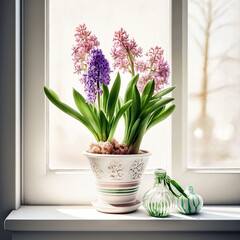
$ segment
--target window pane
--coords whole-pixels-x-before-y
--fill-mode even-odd
[[[215,167],[219,168],[223,167],[230,168],[240,167],[240,129],[239,125],[240,121],[240,19],[240,0],[188,0],[188,11],[188,125],[189,153],[189,167]]]
[[[165,57],[170,63],[170,48],[169,13],[170,9],[168,0],[92,0],[49,0],[49,30],[48,34],[49,44],[49,70],[48,77],[49,87],[57,92],[62,101],[74,107],[74,102],[72,96],[72,87],[77,88],[84,96],[83,87],[78,80],[78,76],[73,74],[74,68],[71,53],[71,49],[74,42],[74,35],[76,26],[83,23],[97,36],[100,42],[100,47],[107,58],[111,62],[110,50],[111,50],[114,31],[118,30],[122,27],[129,33],[130,37],[134,37],[138,44],[143,48],[144,52],[157,45],[163,47],[165,51]],[[61,112],[51,104],[49,104],[49,141],[48,148],[50,168],[56,169],[73,168],[88,168],[87,160],[82,154],[94,139],[86,128],[75,120]],[[156,126],[147,133],[142,144],[142,149],[147,149],[151,151],[153,155],[148,165],[149,168],[162,167],[166,167],[165,163],[170,157],[170,118],[161,124]],[[115,135],[118,141],[122,141],[124,125],[122,120]],[[121,74],[122,78],[122,90],[125,89],[131,76]],[[111,76],[112,80],[117,75],[115,71]]]

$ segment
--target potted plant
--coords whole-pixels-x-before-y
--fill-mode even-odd
[[[93,135],[96,141],[90,145],[89,149],[84,152],[89,160],[91,168],[96,178],[96,182],[98,191],[98,200],[94,201],[93,204],[97,210],[104,212],[114,212],[118,213],[134,211],[140,206],[140,202],[136,198],[141,176],[145,169],[150,152],[140,149],[141,144],[144,134],[151,128],[168,117],[174,111],[175,105],[166,106],[174,100],[172,97],[163,97],[176,87],[171,87],[165,88],[168,84],[170,71],[168,63],[164,59],[163,55],[164,51],[159,47],[151,48],[143,60],[143,51],[137,44],[134,39],[130,40],[128,35],[125,30],[121,29],[114,34],[113,45],[111,53],[113,60],[113,65],[114,69],[118,69],[131,74],[131,78],[125,91],[123,100],[119,95],[121,83],[120,72],[118,72],[111,88],[109,87],[111,70],[109,63],[99,48],[100,44],[96,36],[86,29],[85,23],[76,28],[76,43],[73,47],[73,56],[75,71],[80,77],[80,81],[84,86],[84,90],[86,94],[85,99],[77,90],[73,89],[73,96],[78,112],[61,101],[57,95],[53,90],[44,87],[45,94],[52,103],[64,112],[79,121],[86,126]],[[125,126],[123,143],[118,143],[113,137],[119,121],[122,116],[124,117]]]

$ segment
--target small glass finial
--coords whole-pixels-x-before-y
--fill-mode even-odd
[[[194,191],[193,186],[188,186],[186,190],[187,193],[190,194],[188,193],[194,194]]]
[[[158,169],[155,169],[154,173],[156,177],[157,177],[163,180],[164,179],[166,178],[167,174],[166,170],[160,168],[156,168]]]

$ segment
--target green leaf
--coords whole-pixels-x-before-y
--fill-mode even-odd
[[[174,98],[166,98],[158,101],[151,107],[146,111],[141,113],[140,116],[140,117],[144,117],[150,113],[152,113],[164,106],[174,100]]]
[[[101,134],[102,138],[101,141],[106,141],[108,137],[107,130],[108,122],[106,117],[103,111],[101,109],[100,112],[100,116],[101,130]]]
[[[48,87],[44,87],[44,91],[49,100],[51,101],[50,98],[53,99],[58,100],[56,101],[60,101],[60,99],[56,93],[52,90],[47,88]]]
[[[151,120],[155,119],[157,117],[165,110],[166,106],[164,106],[160,108],[153,113],[151,117]]]
[[[122,104],[121,103],[120,96],[117,101],[116,108],[114,109],[116,109],[115,113],[117,116],[117,114],[121,108]]]
[[[106,112],[108,116],[109,121],[111,121],[114,114],[117,101],[120,89],[121,81],[121,80],[120,76],[119,71],[115,80],[111,90],[109,96],[107,103]]]
[[[130,107],[131,113],[131,122],[129,127],[130,129],[133,125],[135,121],[138,117],[140,113],[141,109],[141,99],[139,91],[136,85],[134,85],[133,88],[133,102],[131,108]]]
[[[133,86],[136,85],[139,78],[139,74],[138,74],[134,76],[130,82],[129,82],[127,87],[126,90],[124,98],[124,102],[126,102],[130,100],[131,99],[132,99],[133,90]]]
[[[164,105],[163,107],[158,109],[159,110],[154,111],[154,113],[152,113],[150,118],[149,119],[149,125],[151,121],[157,117],[160,113],[164,111],[165,107]]]
[[[154,112],[154,117],[156,117],[161,113],[164,111],[166,106],[164,106]]]
[[[147,128],[147,130],[148,130],[155,125],[160,122],[164,120],[173,113],[174,109],[175,109],[175,105],[172,105],[166,109],[157,116],[154,118],[152,120],[149,124]]]
[[[133,145],[130,153],[136,154],[140,151],[139,150],[144,134],[146,133],[146,129],[148,125],[149,119],[151,115],[152,114],[148,114],[140,123],[140,124],[138,128],[137,134],[136,135],[137,137],[135,142],[131,142],[129,143],[130,145],[128,146]]]
[[[127,142],[127,146],[129,147],[132,143],[135,138],[135,137],[137,134],[137,130],[139,126],[139,124],[141,120],[139,117],[134,123],[132,128],[131,129]]]
[[[111,141],[114,135],[118,122],[119,121],[121,117],[127,109],[131,106],[132,102],[132,100],[130,100],[124,104],[121,108],[116,116],[113,121],[111,127],[108,139],[108,141]]]
[[[93,111],[96,116],[98,115],[98,111],[96,106],[94,104],[93,107]]]
[[[181,186],[174,180],[170,179],[169,175],[168,177],[167,175],[167,182],[170,190],[175,196],[179,198],[180,196],[175,193],[172,189],[170,185],[170,184],[174,186],[182,195],[188,199],[189,198],[187,194],[186,194]]]
[[[101,131],[99,120],[98,117],[94,112],[92,108],[91,109],[90,104],[86,103],[85,99],[77,90],[73,89],[73,95],[75,103],[78,109],[86,119],[88,119],[95,130],[98,134],[102,132]]]
[[[150,101],[154,92],[155,86],[155,81],[153,80],[151,80],[145,87],[142,94],[142,97],[141,104],[143,108],[145,105],[146,104]]]
[[[159,92],[151,98],[154,99],[156,99],[160,98],[165,95],[169,93],[175,89],[176,87],[177,86],[173,86],[168,88],[167,88]]]
[[[48,99],[57,107],[65,113],[81,122],[83,124],[89,129],[94,136],[97,141],[99,141],[98,135],[97,134],[92,126],[88,121],[88,120],[83,117],[85,116],[83,116],[75,110],[69,106],[62,102],[60,100],[56,93],[52,90],[47,88],[48,87],[44,87],[44,91]]]
[[[167,182],[167,185],[169,189],[175,197],[179,198],[181,196],[177,194],[173,191],[173,190],[171,186],[170,182]]]
[[[103,107],[105,114],[106,112],[107,103],[109,96],[109,90],[107,85],[106,87],[103,83],[102,88],[103,92],[102,97],[103,101],[102,99],[103,103],[102,105]]]
[[[124,98],[124,102],[126,102],[132,99],[133,97],[133,91],[134,87],[133,86],[137,84],[139,78],[139,74],[138,74],[134,76],[128,84],[128,85],[126,89]],[[124,138],[123,142],[126,143],[128,138],[130,125],[131,121],[131,112],[130,108],[125,112],[124,116],[125,124],[125,129]]]
[[[141,112],[142,116],[145,112],[149,111],[149,110],[155,103],[159,102],[159,99],[153,99],[155,100],[151,100],[146,104],[145,105],[142,110]]]

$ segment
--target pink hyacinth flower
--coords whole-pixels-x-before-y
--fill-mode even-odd
[[[142,48],[138,46],[135,40],[133,39],[130,40],[128,35],[126,31],[122,28],[120,30],[115,32],[113,40],[113,46],[111,52],[114,61],[113,65],[114,69],[118,69],[123,71],[124,73],[127,72],[134,74],[134,65],[136,58],[137,58],[142,56]]]
[[[154,95],[168,85],[168,82],[170,74],[170,68],[168,62],[164,60],[163,53],[164,55],[164,50],[157,46],[154,48],[150,48],[149,52],[145,54],[148,58],[147,63],[147,67],[143,68],[146,69],[146,70],[144,74],[140,76],[140,78],[138,82],[138,87],[140,92],[142,92],[149,81],[153,79],[155,80],[155,88]]]
[[[84,23],[83,25],[79,25],[76,29],[75,38],[75,44],[72,49],[72,53],[74,65],[74,73],[79,74],[87,70],[88,58],[88,56],[91,50],[96,47],[100,45],[99,41],[98,41],[96,36],[91,34],[91,31],[88,31],[86,26]],[[80,78],[80,81],[83,82],[83,74]]]

